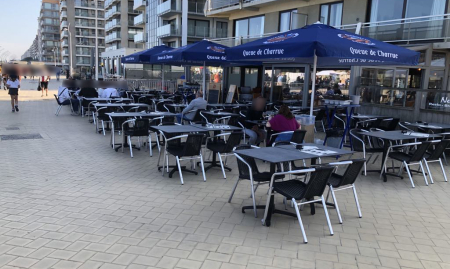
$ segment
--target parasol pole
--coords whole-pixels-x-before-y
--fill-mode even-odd
[[[315,89],[316,74],[317,64],[317,59],[316,50],[314,50],[314,61],[313,65],[312,82],[312,90],[311,95],[310,112],[310,116],[313,116],[313,107],[314,103]]]
[[[164,76],[165,76],[164,72],[165,74],[164,70],[165,64],[162,64],[162,82],[161,87],[162,85],[162,91],[164,91],[164,83],[165,79]]]
[[[204,62],[203,69],[202,74],[203,72],[203,79],[202,83],[203,91],[203,99],[206,100],[206,62]]]

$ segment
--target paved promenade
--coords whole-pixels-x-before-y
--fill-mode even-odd
[[[435,184],[426,187],[420,175],[415,176],[416,188],[412,189],[408,179],[390,179],[385,183],[374,174],[359,178],[356,183],[364,217],[359,220],[351,191],[341,191],[337,195],[344,223],[339,225],[335,209],[329,209],[335,236],[329,234],[322,208],[318,207],[315,216],[310,216],[308,206],[302,212],[309,243],[304,245],[297,219],[275,214],[270,228],[261,226],[262,210],[256,219],[251,211],[242,215],[240,207],[251,204],[249,183],[244,181],[240,184],[231,204],[226,202],[237,177],[236,160],[230,157],[228,162],[234,171],[227,173],[228,179],[223,179],[220,169],[213,169],[207,172],[207,183],[199,176],[184,174],[185,185],[181,186],[177,173],[173,178],[163,177],[156,169],[157,155],[149,157],[148,152],[134,150],[134,158],[130,158],[128,151],[115,153],[109,146],[110,137],[96,134],[94,127],[86,118],[71,116],[67,107],[62,108],[60,116],[55,117],[56,102],[50,96],[42,100],[29,90],[29,101],[21,102],[19,113],[11,113],[8,101],[0,101],[0,135],[17,135],[0,139],[0,268],[109,269],[179,268],[192,269],[231,269],[332,268],[352,269],[399,268],[418,268],[437,269],[450,268],[450,184],[444,182],[437,165],[433,165]],[[267,186],[257,190],[258,205],[265,202]],[[0,100],[8,100],[7,92],[0,90]],[[20,139],[30,135],[36,139]],[[21,90],[21,99],[27,91]],[[281,199],[277,199],[277,206],[281,205]],[[5,140],[13,137],[20,140]]]

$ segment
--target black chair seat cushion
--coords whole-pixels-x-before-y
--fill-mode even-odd
[[[227,147],[226,143],[222,140],[221,141],[213,142],[208,142],[207,147],[210,150],[214,152],[224,153],[228,153],[230,152],[225,152],[226,147]]]
[[[393,153],[389,153],[389,157],[395,160],[408,162],[411,158],[411,155],[403,152],[391,152]]]
[[[287,180],[289,181],[275,182],[274,182],[273,186],[273,190],[289,199],[293,198],[297,200],[304,199],[303,195],[305,194],[306,189],[306,185],[305,183],[298,180]]]
[[[366,153],[377,153],[382,152],[385,150],[382,148],[366,148]]]
[[[266,182],[271,180],[272,174],[269,172],[261,172],[263,173],[259,173],[253,174],[253,180],[256,182]],[[246,179],[250,180],[250,176],[246,175],[240,176],[241,179]],[[279,175],[275,176],[275,179],[283,179],[284,177],[284,175]]]
[[[137,131],[139,132],[132,130],[134,129],[130,129],[128,130],[124,130],[124,135],[127,136],[147,136],[149,135],[148,131],[145,130],[141,131]]]

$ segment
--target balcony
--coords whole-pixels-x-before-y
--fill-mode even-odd
[[[144,0],[134,0],[134,2],[133,9],[139,11],[145,11],[146,1]]]
[[[169,24],[162,26],[157,28],[157,37],[160,38],[168,37],[173,36],[180,36],[180,32],[178,28],[176,26]]]
[[[67,50],[62,50],[61,55],[64,56],[68,56],[69,54]]]
[[[67,38],[69,37],[68,31],[63,31],[61,35],[61,39],[62,38],[68,37]]]
[[[450,40],[450,14],[446,14],[442,15],[436,15],[432,16],[416,17],[386,21],[370,22],[361,24],[360,34],[372,38],[386,42],[399,43],[405,44],[421,42],[422,43],[433,42],[437,42],[441,41],[446,42]],[[274,32],[256,36],[245,36],[209,39],[212,41],[230,47],[243,44],[265,37],[277,34],[280,32]],[[349,25],[343,25],[339,28],[354,34],[358,25],[356,24],[351,24]]]
[[[62,64],[67,65],[69,64],[69,59],[63,59],[62,62]]]
[[[94,2],[89,2],[86,0],[75,0],[74,2],[74,6],[77,7],[92,8],[96,8],[96,3]],[[102,8],[100,5],[98,8]]]
[[[118,46],[116,45],[112,45],[114,46],[110,46],[105,49],[105,51],[109,51],[118,49]]]
[[[112,21],[106,23],[105,28],[108,31],[121,26],[120,24],[120,20],[118,19],[115,19],[111,20]]]
[[[450,14],[446,14],[442,15],[437,15],[418,17],[400,19],[374,22],[363,23],[361,26],[360,34],[372,38],[386,42],[404,43],[408,44],[411,42],[447,41],[450,37],[449,27],[450,19]],[[344,25],[340,27],[340,29],[355,33],[358,24],[353,24],[351,25]]]
[[[188,1],[188,12],[191,13],[204,15],[204,13],[205,3],[201,3]]]
[[[66,21],[62,21],[60,25],[60,29],[63,29],[68,28],[68,22]]]
[[[106,0],[104,3],[104,7],[105,9],[109,7],[111,5],[115,3],[120,2],[119,0]]]
[[[105,18],[108,19],[113,16],[118,15],[120,15],[120,9],[119,11],[115,5],[114,7],[113,7],[105,13]]]
[[[171,16],[175,14],[180,12],[180,11],[176,9],[176,5],[170,0],[167,1],[162,3],[157,6],[157,15],[159,16],[163,16],[163,15],[167,16]]]
[[[69,41],[66,40],[62,41],[62,47],[68,47],[68,42]]]
[[[105,42],[108,43],[115,41],[119,41],[121,40],[120,33],[121,32],[115,32],[110,34],[105,37]]]
[[[208,27],[204,27],[196,26],[194,27],[188,27],[188,37],[205,38],[209,38],[210,36],[210,28]]]
[[[67,11],[62,11],[60,17],[61,20],[65,18],[67,18]]]
[[[136,26],[141,25],[145,23],[145,19],[144,14],[141,14],[135,17],[134,18],[134,26]]]
[[[145,41],[145,33],[141,32],[140,32],[135,35],[134,36],[134,43],[144,43]]]
[[[67,9],[67,5],[66,1],[62,1],[60,4],[60,12],[62,10],[66,10]]]
[[[88,27],[95,28],[96,26],[95,27],[95,22],[91,21],[85,22],[87,21],[76,21],[75,24],[75,26],[80,27]]]

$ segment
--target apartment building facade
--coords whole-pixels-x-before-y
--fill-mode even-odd
[[[21,60],[26,59],[39,60],[38,55],[38,35],[36,35],[34,40],[33,40],[32,44],[26,52],[21,56]]]
[[[59,19],[59,0],[42,0],[41,4],[40,13],[38,20],[38,57],[39,61],[45,62],[49,62],[58,63],[61,61],[59,55],[58,50],[60,46]]]
[[[135,35],[142,35],[144,30],[145,23],[143,11],[139,9],[135,10],[134,7],[134,2],[131,0],[105,0],[105,16],[106,22],[105,26],[106,36],[105,35],[106,47],[105,52],[101,54],[106,73],[113,74],[123,75],[123,71],[120,62],[121,57],[137,52],[143,49],[145,44],[141,42],[135,42]]]
[[[353,33],[357,32],[362,35],[409,48],[421,52],[419,66],[341,67],[342,72],[350,72],[350,81],[349,94],[361,95],[360,112],[390,116],[395,115],[405,120],[418,120],[450,123],[450,118],[443,116],[450,112],[450,82],[449,78],[450,50],[450,13],[448,0],[346,0],[340,1],[318,0],[302,1],[276,0],[207,0],[204,14],[209,18],[224,18],[229,20],[227,38],[211,40],[229,46],[234,46],[257,39],[261,37],[302,27],[318,21]],[[228,85],[233,84],[255,88],[261,88],[266,92],[274,89],[272,78],[280,74],[290,77],[301,77],[304,82],[301,87],[303,91],[303,99],[307,99],[309,94],[311,66],[299,64],[272,64],[261,67],[232,68],[227,71],[229,75]],[[334,71],[339,71],[337,66]]]
[[[61,44],[61,55],[63,68],[83,77],[94,77],[95,57],[98,57],[100,62],[100,54],[105,51],[105,22],[104,1],[98,0],[60,0],[60,22]],[[97,41],[98,53],[96,53],[96,43]]]

